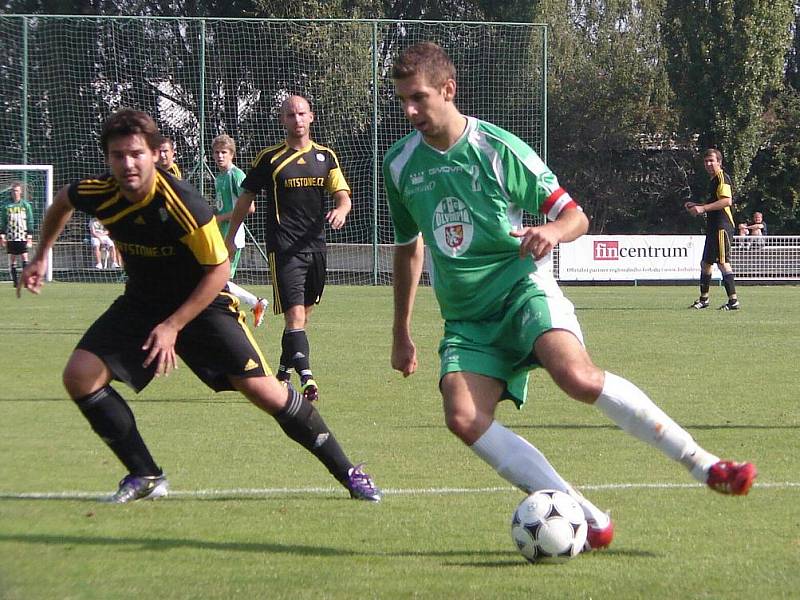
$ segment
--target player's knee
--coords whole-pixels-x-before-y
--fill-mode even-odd
[[[62,383],[68,394],[74,401],[89,394],[92,390],[88,390],[84,384],[79,369],[70,362],[67,365],[62,373]]]
[[[229,379],[234,387],[256,406],[274,417],[283,410],[287,402],[287,389],[282,385],[273,377],[235,377],[231,376]]]
[[[70,358],[62,373],[62,382],[69,396],[74,400],[81,398],[103,387],[108,384],[110,377],[102,362],[91,354],[91,359],[87,359],[83,354],[76,352]]]
[[[491,423],[486,424],[482,422],[480,414],[471,414],[461,411],[451,411],[445,413],[445,422],[448,430],[461,440],[467,445],[471,445],[478,439]]]
[[[554,377],[557,384],[572,398],[583,402],[590,403],[594,402],[602,391],[603,385],[603,372],[591,362],[581,362],[563,366]]]

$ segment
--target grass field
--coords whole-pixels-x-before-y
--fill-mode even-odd
[[[414,319],[421,371],[407,380],[389,369],[391,288],[329,287],[310,329],[313,366],[322,390],[321,411],[352,459],[365,462],[386,496],[379,505],[351,501],[315,459],[287,439],[273,421],[233,393],[213,395],[183,368],[137,395],[118,387],[129,398],[146,441],[169,477],[174,493],[161,501],[119,506],[98,503],[97,498],[112,491],[124,472],[61,389],[60,371],[76,340],[119,291],[114,285],[50,284],[39,297],[13,298],[10,286],[1,286],[0,320],[4,356],[0,370],[0,596],[3,600],[118,598],[596,598],[797,598],[800,587],[800,421],[796,363],[800,348],[800,287],[741,287],[742,312],[686,311],[697,291],[692,287],[567,287],[596,363],[636,382],[707,448],[726,458],[754,460],[761,473],[747,498],[722,497],[696,484],[682,468],[612,427],[597,410],[566,399],[540,372],[532,379],[529,404],[521,412],[504,402],[497,417],[536,444],[565,476],[614,516],[618,533],[612,547],[559,565],[528,565],[516,552],[509,535],[509,516],[522,497],[451,436],[443,425],[436,383],[436,348],[441,328],[431,289],[422,289]],[[274,315],[256,333],[270,359],[277,358],[281,323]],[[715,287],[711,298],[720,305],[725,294]]]

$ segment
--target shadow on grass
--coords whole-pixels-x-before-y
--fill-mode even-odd
[[[180,548],[232,552],[274,553],[325,556],[364,556],[372,554],[340,548],[291,544],[284,544],[260,542],[218,542],[203,540],[171,538],[106,537],[92,536],[70,536],[39,534],[0,534],[0,541],[55,546],[83,546],[128,547],[152,551],[166,551]]]
[[[515,552],[511,551],[504,553],[510,556],[509,560],[476,562],[444,562],[443,566],[460,567],[475,567],[479,568],[486,567],[495,568],[516,567],[542,569],[555,568],[560,568],[566,561],[528,563]],[[657,558],[660,556],[649,551],[627,550],[616,550],[606,549],[600,552],[593,552],[580,555],[583,560],[594,560],[606,557],[618,558],[622,557],[629,558]],[[445,555],[448,553],[429,553],[433,556]]]
[[[173,398],[175,397],[150,399],[134,398],[132,404],[157,404],[161,403],[168,404],[223,404],[227,405],[232,404],[251,404],[248,400],[239,394],[234,392],[230,392],[223,395],[216,394],[210,397],[202,398]],[[16,398],[0,397],[0,402],[17,402],[61,403],[68,402],[71,400],[66,396],[51,398]]]
[[[68,547],[81,546],[99,546],[107,548],[119,547],[150,551],[166,551],[179,549],[297,555],[324,557],[360,556],[364,557],[407,558],[422,557],[436,559],[468,559],[464,562],[449,562],[445,560],[444,565],[453,566],[486,567],[507,567],[520,565],[519,555],[514,550],[500,551],[488,551],[481,549],[471,549],[439,551],[425,551],[413,550],[389,552],[354,550],[343,548],[267,542],[220,542],[194,539],[166,538],[84,536],[43,534],[0,534],[0,542],[10,542]],[[497,560],[488,562],[483,559],[493,555]],[[477,560],[470,561],[471,556]]]
[[[773,425],[741,424],[726,423],[722,424],[691,424],[683,423],[682,427],[686,429],[709,430],[789,430],[800,429],[800,424]],[[515,424],[510,428],[517,430],[620,430],[614,423],[602,424]],[[408,425],[392,426],[393,429],[447,429],[444,424],[422,424],[418,425]]]

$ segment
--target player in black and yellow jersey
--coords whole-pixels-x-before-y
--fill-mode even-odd
[[[132,411],[120,394],[109,384],[114,380],[125,382],[138,392],[155,376],[166,375],[176,368],[178,355],[203,382],[215,391],[238,390],[251,402],[274,417],[287,435],[315,455],[355,498],[378,502],[381,494],[367,474],[350,462],[313,405],[292,387],[285,388],[273,377],[238,308],[238,300],[226,290],[230,269],[227,251],[210,206],[196,190],[157,167],[159,132],[151,116],[126,108],[107,119],[100,138],[110,172],[61,188],[43,221],[40,245],[31,263],[22,272],[19,287],[38,294],[45,280],[47,254],[76,209],[100,219],[123,256],[128,279],[124,293],[91,325],[70,357],[63,375],[65,388],[96,432],[108,445],[129,471],[110,500],[120,503],[166,495],[168,482],[139,434]]]
[[[175,161],[175,147],[174,140],[168,136],[162,136],[159,145],[159,160],[158,165],[163,169],[167,171],[178,179],[182,179],[182,173],[178,165]]]
[[[713,264],[717,264],[722,274],[724,286],[729,300],[719,308],[722,310],[739,310],[740,306],[736,291],[734,274],[729,260],[731,247],[731,238],[734,233],[735,227],[732,211],[733,204],[730,178],[722,169],[722,155],[720,151],[712,148],[704,152],[704,167],[710,178],[706,199],[704,203],[687,202],[684,206],[689,213],[694,216],[705,214],[707,221],[706,239],[701,264],[700,287],[700,297],[688,308],[703,309],[709,307],[709,293]]]
[[[293,369],[299,374],[304,397],[312,401],[318,398],[318,388],[311,371],[306,327],[313,307],[320,302],[326,279],[326,256],[325,223],[338,230],[343,226],[351,209],[350,189],[345,179],[334,151],[310,140],[310,127],[315,118],[307,99],[300,96],[290,96],[281,104],[280,119],[286,133],[285,141],[260,151],[242,184],[243,191],[230,219],[231,224],[226,242],[230,252],[235,252],[231,231],[235,232],[258,193],[265,193],[266,242],[273,281],[274,313],[284,315],[285,327],[282,339],[282,350],[277,378],[288,383]],[[329,195],[333,197],[334,207],[326,213],[325,206]]]

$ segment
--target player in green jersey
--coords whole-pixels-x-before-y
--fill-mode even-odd
[[[215,213],[223,239],[227,235],[230,225],[230,218],[237,199],[242,191],[241,184],[245,177],[245,173],[233,163],[236,151],[235,141],[228,135],[223,134],[216,137],[212,142],[212,153],[219,171],[215,178]],[[245,235],[244,226],[240,225],[235,235],[234,240],[236,251],[231,257],[231,279],[228,283],[229,290],[252,309],[254,326],[259,327],[263,321],[268,303],[265,299],[256,296],[232,281],[241,257],[241,252],[245,245]],[[253,214],[256,206],[252,203],[248,214]]]
[[[423,239],[433,261],[433,283],[446,328],[439,349],[441,363],[440,384],[447,427],[503,477],[527,493],[547,488],[568,492],[580,502],[589,523],[588,548],[608,547],[613,538],[613,524],[608,516],[572,488],[534,446],[494,420],[497,403],[506,398],[520,406],[525,402],[529,369],[542,366],[569,396],[595,406],[623,429],[683,464],[696,479],[723,493],[746,494],[757,472],[753,464],[722,461],[702,448],[630,381],[597,368],[587,353],[572,304],[561,293],[552,274],[551,252],[558,243],[574,240],[588,231],[587,217],[533,150],[506,130],[460,113],[454,102],[457,89],[455,67],[446,52],[431,42],[410,46],[394,64],[392,74],[402,110],[415,131],[395,143],[384,157],[383,174],[395,230],[394,305],[392,367],[408,377],[417,370],[417,352],[410,332],[413,303],[423,264]],[[535,227],[522,226],[522,210],[543,215],[549,222]]]
[[[23,198],[23,188],[22,183],[15,181],[9,186],[10,199],[0,207],[0,245],[7,250],[9,269],[15,288],[18,281],[17,260],[20,259],[24,270],[28,260],[28,251],[33,245],[33,230],[34,224],[32,207],[29,201]]]

